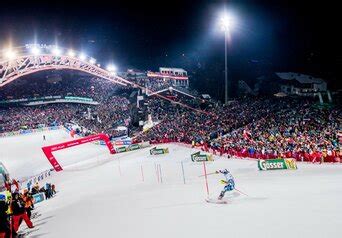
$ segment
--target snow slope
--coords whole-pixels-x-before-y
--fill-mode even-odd
[[[204,177],[197,177],[203,173],[203,167],[201,163],[190,162],[190,154],[197,151],[177,144],[163,145],[169,147],[170,153],[166,155],[153,156],[149,155],[149,148],[110,156],[104,147],[88,144],[81,147],[60,152],[56,157],[62,160],[65,170],[48,179],[57,186],[58,193],[56,197],[37,205],[36,212],[43,214],[32,222],[38,227],[27,237],[118,237],[122,238],[135,237],[161,237],[165,238],[184,237],[302,237],[341,237],[342,231],[342,184],[342,168],[340,164],[333,165],[327,164],[323,165],[299,164],[297,171],[258,171],[256,162],[249,160],[228,159],[216,157],[215,161],[207,164],[208,173],[223,168],[229,169],[235,177],[237,188],[249,195],[249,197],[234,192],[227,205],[211,204],[204,202],[206,196]],[[17,144],[20,149],[7,151],[7,157],[14,158],[10,169],[15,173],[17,167],[21,174],[28,174],[33,166],[28,167],[20,164],[27,162],[17,155],[22,150],[27,150],[28,145],[33,146],[25,140],[35,141],[28,136],[24,136],[23,143]],[[223,186],[218,182],[222,177],[218,175],[210,175],[209,180],[210,197],[216,198]],[[158,182],[155,166],[161,166],[163,183]],[[38,149],[40,141],[37,135],[37,141],[30,153],[39,155]],[[44,169],[47,165],[43,159],[33,165]],[[185,171],[186,184],[183,184],[181,161]],[[56,140],[63,140],[56,136]]]
[[[8,137],[4,138],[0,138],[0,161],[4,163],[9,172],[13,177],[18,178],[26,177],[38,174],[51,167],[51,166],[41,149],[44,146],[72,140],[69,134],[62,130],[57,130],[53,131],[47,131],[30,134]],[[87,145],[82,145],[76,148],[72,148],[62,151],[58,151],[54,152],[59,162],[65,166],[81,161],[98,156],[106,152],[106,148],[91,144]],[[46,141],[43,141],[43,135],[46,135]]]

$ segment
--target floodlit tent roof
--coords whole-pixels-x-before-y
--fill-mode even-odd
[[[324,80],[320,78],[316,78],[309,75],[302,74],[291,72],[279,72],[275,74],[283,80],[295,80],[302,84],[321,84],[326,82]]]

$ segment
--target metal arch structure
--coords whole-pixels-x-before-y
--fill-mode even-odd
[[[44,53],[36,55],[24,51],[12,59],[6,59],[0,58],[0,88],[13,81],[23,76],[31,74],[37,72],[49,70],[74,70],[84,72],[93,75],[97,77],[103,78],[116,83],[126,86],[127,84],[123,79],[113,74],[113,72],[108,71],[102,68],[97,65],[78,58],[65,55],[61,55],[57,56],[50,53]]]
[[[0,88],[17,79],[23,76],[42,71],[51,70],[63,70],[67,69],[71,70],[75,70],[87,73],[97,77],[106,79],[114,83],[117,83],[124,86],[131,86],[135,88],[139,88],[145,91],[150,94],[154,92],[143,86],[137,84],[121,77],[108,70],[103,69],[98,65],[82,60],[77,57],[64,55],[65,54],[57,55],[46,52],[35,54],[29,51],[31,49],[35,47],[45,50],[49,50],[58,46],[52,45],[45,45],[34,44],[14,48],[21,52],[14,57],[7,58],[2,58],[3,51],[0,49]],[[182,104],[177,102],[178,104],[195,111],[207,114],[207,112],[193,108],[185,104]],[[157,93],[155,95],[167,101],[174,102],[174,101]]]

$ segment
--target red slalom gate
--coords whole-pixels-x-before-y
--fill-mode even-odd
[[[111,143],[108,136],[106,134],[100,133],[102,134],[93,135],[78,139],[53,145],[42,147],[42,149],[46,157],[49,161],[55,170],[56,171],[58,172],[63,170],[62,168],[56,159],[52,152],[72,147],[91,142],[100,140],[104,141],[109,150],[111,154],[115,154],[116,152]]]

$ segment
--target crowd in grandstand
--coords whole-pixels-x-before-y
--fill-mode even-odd
[[[244,157],[269,158],[284,157],[293,157],[299,160],[320,160],[323,156],[326,161],[333,161],[340,156],[340,146],[338,133],[341,129],[341,108],[317,108],[311,100],[295,99],[268,99],[249,98],[232,103],[227,107],[218,106],[213,107],[201,113],[156,100],[150,103],[155,117],[161,122],[146,133],[139,136],[139,140],[149,140],[155,143],[171,141],[190,143],[200,143],[206,150],[210,148],[222,154],[226,153],[232,155]]]
[[[172,86],[173,86],[171,79],[166,81],[162,79],[155,79],[153,80],[147,80],[146,84],[145,84],[148,89],[153,92],[156,92],[160,90],[166,89]]]
[[[248,97],[236,100],[225,106],[219,103],[206,103],[206,107],[202,108],[200,100],[174,93],[165,92],[177,103],[173,103],[155,96],[149,97],[146,102],[147,106],[147,111],[158,124],[144,133],[140,133],[136,140],[141,141],[163,142],[170,141],[199,144],[205,148],[232,155],[265,158],[273,158],[279,156],[292,157],[303,159],[340,156],[340,145],[338,133],[341,129],[341,108],[324,108],[314,107],[315,103],[311,100],[305,99],[265,97]],[[118,86],[108,81],[94,78],[71,80],[43,81],[37,81],[37,85],[22,87],[18,84],[9,85],[0,91],[1,99],[51,95],[70,95],[80,97],[88,97],[97,101],[100,105],[72,104],[60,103],[29,107],[8,107],[0,110],[0,133],[5,132],[74,123],[86,129],[87,133],[98,133],[103,132],[113,136],[119,136],[123,133],[115,129],[119,126],[131,127],[130,103],[127,97],[117,95]],[[138,79],[133,82],[146,86],[151,90],[156,91],[162,88],[167,88],[171,85],[161,80]]]
[[[68,76],[71,78],[63,79],[57,77],[51,78],[39,77],[32,79],[21,78],[6,86],[0,90],[0,99],[3,100],[9,99],[30,98],[49,96],[72,96],[92,98],[96,101],[102,101],[106,99],[114,93],[118,89],[118,85],[110,82],[106,80],[94,77],[76,77]]]
[[[119,126],[124,124],[128,125],[130,118],[129,114],[128,101],[126,98],[112,96],[103,103],[98,106],[94,106],[79,104],[53,104],[36,106],[22,107],[14,107],[0,110],[0,133],[14,131],[40,128],[45,127],[64,125],[66,123],[74,123],[85,128],[92,133],[106,133],[116,137],[117,133],[115,129]]]
[[[339,156],[340,149],[339,144],[338,131],[341,130],[341,111],[336,109],[321,109],[313,107],[311,103],[292,103],[290,107],[281,113],[273,113],[262,119],[255,121],[228,134],[218,140],[218,144],[223,147],[224,151],[230,154],[241,156],[263,158],[267,158],[286,157],[309,161],[323,159],[332,161]]]
[[[120,136],[121,131],[115,130],[119,126],[127,126],[130,124],[129,105],[129,100],[123,97],[113,96],[102,102],[100,105],[99,105],[90,109],[90,117],[86,114],[80,117],[73,119],[75,123],[93,132],[101,133],[105,133],[115,137]]]
[[[26,80],[20,79],[14,84],[9,84],[0,90],[0,100],[42,97],[45,96],[64,96],[87,97],[99,102],[98,106],[82,104],[70,104],[64,103],[22,107],[14,106],[7,106],[0,110],[0,133],[44,127],[61,125],[72,122],[87,129],[90,133],[107,133],[113,136],[119,136],[121,132],[116,131],[116,127],[122,125],[128,125],[130,121],[129,110],[129,102],[125,97],[115,96],[115,92],[118,90],[118,86],[106,80],[95,78],[79,78],[75,77],[69,80],[48,80],[44,78],[32,79],[29,84]]]
[[[186,108],[178,104],[176,105],[159,99],[154,98],[149,101],[150,111],[153,117],[162,122],[141,137],[146,140],[147,139],[153,140],[168,139],[189,143],[193,141],[199,142],[203,141],[207,142],[216,138],[221,135],[225,134],[250,122],[258,119],[276,110],[280,110],[286,106],[286,102],[279,102],[278,104],[274,104],[271,100],[265,99],[256,100],[252,98],[247,98],[243,100],[230,103],[230,105],[225,107],[218,104],[210,107],[203,111],[193,110]],[[181,102],[184,104],[189,105],[194,108],[197,105],[191,100]]]
[[[30,129],[34,129],[42,127],[55,126],[74,120],[76,115],[82,114],[82,111],[87,108],[81,105],[63,104],[53,104],[51,105],[47,105],[31,107],[16,107],[0,110],[0,132],[6,132],[22,130]]]

